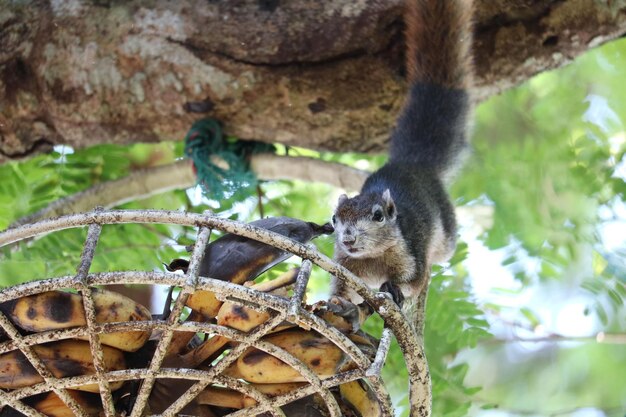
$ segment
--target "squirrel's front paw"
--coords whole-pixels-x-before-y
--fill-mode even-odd
[[[380,292],[386,292],[390,294],[394,302],[401,308],[404,300],[404,296],[401,291],[399,287],[390,281],[387,281],[380,286]]]
[[[328,302],[327,305],[328,310],[342,317],[346,317],[352,315],[354,311],[358,311],[357,307],[355,304],[344,298],[339,296],[332,296]]]
[[[343,297],[334,296],[327,302],[327,309],[334,314],[344,319],[350,326],[353,333],[360,329],[361,322],[361,314],[358,306]]]

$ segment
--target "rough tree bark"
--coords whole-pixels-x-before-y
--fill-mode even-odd
[[[167,1],[60,0],[15,2],[0,0],[0,161],[19,158],[50,149],[55,143],[82,147],[104,142],[119,143],[181,139],[193,120],[205,114],[223,120],[227,133],[243,138],[340,151],[377,151],[384,148],[388,133],[402,104],[405,87],[402,77],[402,0],[357,1],[353,0],[240,0],[218,1],[195,0]],[[475,58],[478,75],[476,93],[478,101],[517,84],[540,71],[561,66],[589,48],[626,33],[626,3],[621,0],[477,0]]]

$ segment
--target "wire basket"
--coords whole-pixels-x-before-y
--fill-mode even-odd
[[[394,335],[402,350],[410,378],[410,392],[411,416],[428,416],[430,412],[430,379],[422,348],[413,330],[395,303],[388,296],[371,291],[357,277],[313,248],[272,232],[250,225],[217,217],[213,215],[151,210],[96,210],[92,212],[66,216],[8,230],[0,234],[0,246],[65,229],[88,226],[88,232],[76,275],[34,281],[4,289],[0,293],[0,303],[48,291],[70,288],[78,290],[83,296],[86,326],[22,335],[6,315],[0,313],[0,325],[10,340],[0,343],[0,354],[20,350],[42,378],[44,382],[11,390],[0,390],[0,402],[26,415],[46,416],[25,403],[22,399],[47,392],[54,392],[77,417],[90,415],[70,394],[66,388],[90,384],[98,384],[104,417],[120,415],[116,409],[110,384],[121,381],[140,381],[128,414],[133,417],[151,414],[146,406],[156,380],[165,378],[189,381],[189,388],[159,415],[168,416],[180,415],[185,406],[207,387],[217,385],[237,391],[254,400],[254,405],[226,414],[233,417],[260,415],[283,416],[282,406],[315,394],[322,399],[328,416],[337,417],[342,415],[341,407],[332,391],[342,384],[357,380],[366,381],[380,407],[380,415],[394,416],[393,407],[380,375]],[[89,273],[102,226],[123,223],[155,223],[198,227],[198,232],[188,270],[184,275],[158,272],[136,271]],[[224,281],[198,276],[199,265],[213,229],[256,240],[288,252],[302,259],[300,270],[290,299]],[[302,305],[312,266],[318,267],[346,282],[347,287],[357,292],[384,320],[385,326],[373,360],[362,352],[351,339]],[[181,288],[168,319],[97,324],[93,293],[94,286],[106,286],[113,284],[141,284],[166,285]],[[266,341],[262,338],[285,321],[315,331],[336,345],[357,367],[322,379],[300,360],[285,350]],[[307,383],[299,389],[271,397],[243,381],[224,375],[223,371],[251,346],[271,355],[295,369]],[[269,319],[251,331],[245,332],[211,323],[181,320],[185,299],[197,290],[211,290],[221,299],[234,301],[269,313]],[[208,369],[170,368],[163,366],[163,360],[173,336],[177,331],[196,332],[224,336],[238,343]],[[160,337],[148,366],[137,369],[105,370],[102,347],[98,335],[133,330],[160,332]],[[55,378],[33,348],[41,343],[88,336],[95,369],[95,374],[60,378]]]

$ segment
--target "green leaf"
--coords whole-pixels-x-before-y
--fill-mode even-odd
[[[530,309],[526,307],[523,307],[519,310],[522,314],[529,322],[533,328],[539,325],[541,322],[535,313]]]

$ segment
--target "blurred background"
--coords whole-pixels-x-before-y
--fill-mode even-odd
[[[626,415],[626,165],[626,38],[587,52],[566,68],[538,75],[524,84],[478,105],[472,139],[473,151],[451,190],[458,209],[460,240],[455,258],[435,271],[429,293],[426,336],[427,354],[433,379],[434,417],[474,416],[489,417],[522,416],[622,417]],[[183,155],[181,140],[153,145],[101,146],[78,150],[60,146],[51,154],[0,166],[0,229],[56,200],[108,180],[124,177],[136,169],[170,163]],[[263,216],[286,215],[324,224],[330,217],[340,190],[323,184],[280,181],[263,183],[218,202],[206,197],[198,187],[174,191],[125,204],[120,208],[153,208],[201,212],[209,208],[222,216],[249,222]],[[163,264],[187,255],[184,247],[194,242],[195,230],[181,227],[157,225],[124,225],[104,228],[92,271],[135,269],[163,271]],[[17,246],[3,248],[0,257],[0,285],[7,286],[30,280],[75,273],[86,230],[69,230]],[[385,378],[394,395],[398,415],[406,415],[406,373],[400,352],[395,345],[385,366]],[[383,164],[386,156],[322,153],[292,148],[289,154],[310,156],[372,170]],[[315,270],[308,301],[326,298],[329,278],[323,272]],[[153,299],[152,312],[160,311],[165,288],[133,288],[147,300]],[[319,249],[332,256],[332,236],[316,240]],[[374,317],[366,324],[372,333],[380,332],[381,323]]]

